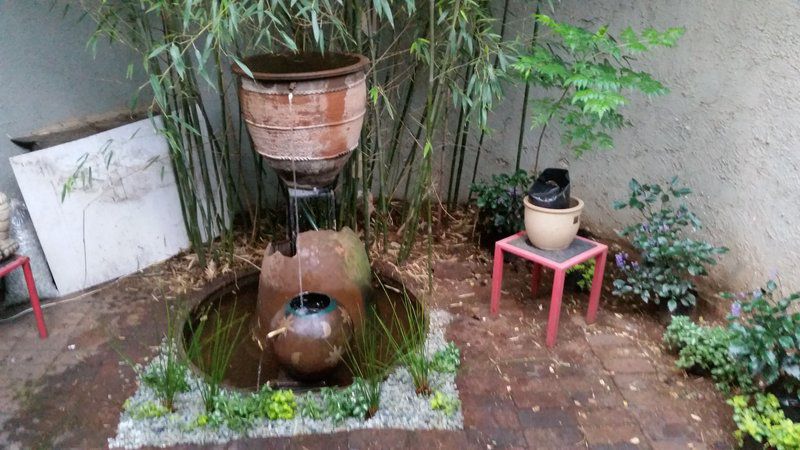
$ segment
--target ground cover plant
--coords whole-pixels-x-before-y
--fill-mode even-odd
[[[733,418],[738,430],[734,433],[741,446],[748,437],[764,448],[773,448],[777,450],[787,450],[800,448],[800,424],[793,422],[784,415],[780,408],[778,400],[774,395],[760,393],[753,396],[746,396],[742,395],[734,397],[727,402],[734,408]]]
[[[796,395],[800,393],[800,314],[797,310],[800,293],[793,293],[784,297],[780,296],[778,282],[770,279],[764,287],[738,296],[727,293],[726,297],[735,299],[730,318],[730,329],[732,333],[730,352],[745,368],[756,384],[762,389],[773,388]]]
[[[731,356],[729,349],[733,339],[733,334],[728,328],[719,326],[704,326],[696,324],[687,316],[674,316],[663,337],[664,343],[671,349],[680,355],[675,364],[679,367],[692,372],[710,375],[720,390],[727,393],[736,390],[749,393],[752,389],[752,383],[750,377],[736,359]]]
[[[718,247],[690,236],[703,226],[698,216],[689,210],[685,203],[676,204],[680,199],[692,193],[690,188],[679,186],[677,176],[665,185],[653,184],[642,184],[633,178],[629,184],[630,193],[628,200],[614,202],[614,209],[631,209],[637,211],[641,221],[625,227],[619,234],[626,237],[638,252],[633,258],[624,252],[616,253],[615,261],[621,277],[613,281],[615,295],[639,297],[645,303],[665,304],[670,312],[675,311],[678,306],[691,307],[696,304],[695,278],[708,275],[708,266],[715,265],[718,257],[729,250],[724,247]]]

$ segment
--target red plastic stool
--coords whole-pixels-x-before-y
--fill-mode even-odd
[[[510,253],[533,262],[531,290],[534,299],[536,296],[543,266],[555,270],[548,320],[546,343],[549,348],[555,344],[560,314],[560,310],[566,273],[569,268],[593,258],[596,262],[589,299],[589,305],[586,318],[586,322],[590,324],[596,320],[608,247],[604,244],[580,237],[576,237],[567,249],[555,251],[542,250],[532,246],[523,231],[496,242],[493,265],[491,304],[491,313],[496,314],[499,308],[502,281],[504,252]]]
[[[35,284],[30,265],[30,260],[27,256],[21,255],[16,255],[0,267],[0,278],[4,277],[14,270],[22,266],[27,287],[38,328],[40,339],[46,339],[48,335],[44,320],[37,290]]]

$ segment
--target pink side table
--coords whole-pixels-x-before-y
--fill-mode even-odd
[[[0,262],[0,278],[4,277],[17,268],[22,267],[27,287],[29,292],[30,300],[39,333],[40,339],[46,339],[48,335],[44,320],[41,306],[31,268],[29,257],[22,255],[14,255],[7,260]]]
[[[605,245],[582,237],[576,237],[567,249],[555,251],[542,250],[532,246],[527,237],[525,231],[513,235],[496,242],[494,255],[493,268],[491,302],[491,313],[496,314],[498,310],[502,283],[504,252],[512,254],[533,262],[531,289],[533,298],[536,297],[543,267],[547,267],[555,271],[549,311],[546,342],[547,347],[553,347],[556,339],[566,273],[569,268],[593,258],[596,262],[589,299],[589,304],[586,321],[589,325],[595,321],[598,310],[605,264],[609,247]]]

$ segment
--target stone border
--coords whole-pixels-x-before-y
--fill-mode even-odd
[[[190,373],[190,391],[177,396],[175,400],[175,412],[161,417],[139,420],[133,419],[126,410],[121,413],[116,436],[107,440],[110,448],[136,448],[144,446],[164,447],[180,444],[219,444],[242,438],[261,438],[329,433],[359,429],[376,429],[387,428],[411,430],[454,430],[463,429],[463,418],[461,407],[451,416],[430,407],[429,398],[417,395],[408,371],[402,367],[397,367],[381,385],[380,409],[368,421],[351,418],[336,424],[329,420],[314,420],[301,417],[299,413],[291,420],[257,420],[251,428],[243,432],[236,432],[226,427],[191,427],[197,416],[205,412],[198,388],[199,378]],[[446,346],[445,329],[453,317],[449,312],[436,309],[429,311],[429,329],[425,344],[425,354],[429,357]],[[456,374],[432,372],[430,378],[433,389],[455,398],[460,397],[455,380]],[[155,393],[137,379],[139,387],[129,401],[135,403],[158,400]],[[319,396],[316,392],[297,394],[298,403],[309,396]]]

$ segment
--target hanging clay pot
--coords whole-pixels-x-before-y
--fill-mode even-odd
[[[335,369],[340,363],[352,334],[352,321],[349,314],[334,299],[325,294],[314,292],[305,292],[291,299],[284,308],[277,312],[270,324],[273,350],[277,360],[294,378],[309,381],[323,378]]]
[[[242,61],[252,73],[252,77],[236,64],[231,69],[241,77],[239,93],[240,106],[255,148],[290,188],[306,189],[331,186],[358,143],[366,109],[365,71],[370,61],[362,55],[346,53],[299,53],[295,54],[264,54],[246,58]]]

